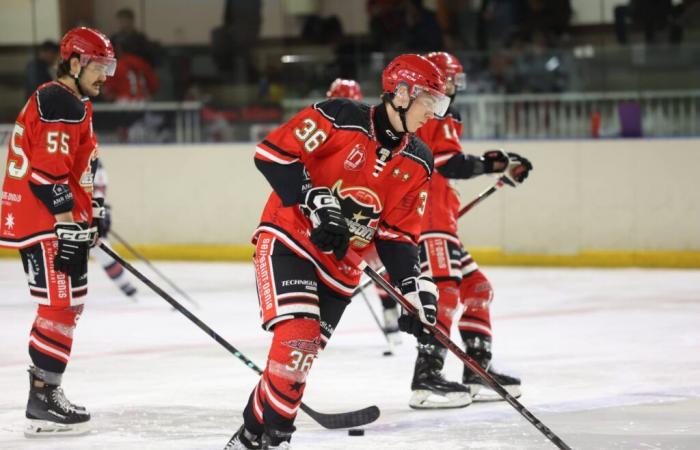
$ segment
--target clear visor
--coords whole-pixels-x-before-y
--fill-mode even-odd
[[[428,88],[417,86],[414,89],[415,98],[431,112],[434,116],[443,117],[446,113],[450,105],[450,98],[446,95]]]
[[[110,77],[114,75],[117,65],[117,61],[115,58],[103,57],[91,55],[80,55],[80,65],[87,68],[88,64],[90,69],[103,74]]]
[[[452,80],[454,84],[457,91],[461,91],[465,90],[467,85],[466,74],[462,72],[455,74],[452,78]]]

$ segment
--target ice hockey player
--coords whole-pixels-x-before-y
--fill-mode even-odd
[[[29,338],[29,352],[33,365],[29,367],[30,389],[26,413],[29,423],[25,431],[27,436],[80,434],[87,431],[90,415],[86,409],[69,402],[61,387],[62,376],[70,357],[74,332],[87,292],[87,265],[89,249],[97,240],[96,222],[102,215],[102,208],[92,203],[93,177],[91,165],[97,157],[97,144],[92,125],[92,107],[88,97],[98,96],[106,78],[114,73],[116,61],[110,40],[103,34],[91,28],[75,28],[66,33],[60,44],[61,61],[58,70],[58,80],[41,85],[31,96],[19,114],[10,142],[0,208],[0,246],[18,249],[28,281],[30,294],[39,305]]]
[[[377,287],[378,295],[383,305],[384,318],[384,331],[393,346],[402,342],[398,325],[399,312],[395,302],[389,298],[385,291]],[[356,80],[336,78],[330,86],[325,97],[330,98],[347,98],[358,101],[362,100],[363,97],[360,84]],[[377,269],[382,266],[373,244],[371,245],[369,251],[365,254],[365,258],[373,268]]]
[[[287,449],[294,429],[294,422],[312,363],[331,336],[360,279],[361,271],[343,260],[349,250],[364,255],[372,242],[395,284],[416,307],[423,323],[435,323],[437,291],[432,280],[420,276],[417,245],[433,163],[430,150],[413,133],[435,115],[444,115],[449,104],[443,73],[432,63],[420,55],[404,54],[391,61],[382,74],[382,104],[371,106],[345,99],[326,100],[308,107],[267,136],[257,147],[255,163],[273,189],[255,234],[256,252],[254,261],[263,328],[274,333],[264,373],[252,392],[243,413],[244,423],[227,444],[226,449]]]
[[[101,160],[97,159],[94,171],[94,184],[93,199],[104,207],[104,217],[100,222],[98,229],[98,234],[101,241],[106,242],[111,226],[111,207],[106,202],[106,195],[108,180],[108,175]],[[123,267],[114,259],[104,252],[99,249],[92,254],[105,271],[109,277],[126,296],[130,297],[134,297],[137,292],[136,288],[131,282],[127,276]]]
[[[346,98],[357,101],[361,101],[363,97],[360,84],[356,80],[338,78],[333,81],[328,90],[326,96],[328,99],[333,98]]]
[[[471,178],[482,174],[503,173],[512,184],[523,182],[532,168],[528,160],[514,153],[506,153],[501,150],[488,150],[480,157],[463,153],[461,147],[462,123],[458,113],[451,105],[445,117],[432,119],[416,133],[432,149],[435,165],[435,172],[429,183],[429,195],[423,220],[420,241],[420,260],[422,274],[433,278],[439,290],[439,302],[437,327],[449,336],[453,319],[461,304],[464,310],[458,323],[459,331],[468,353],[514,396],[520,396],[520,379],[496,372],[490,365],[492,333],[490,317],[490,305],[493,295],[491,284],[465,249],[457,234],[457,223],[460,206],[458,194],[451,184],[452,180]],[[411,388],[413,393],[408,405],[417,409],[448,408],[467,406],[474,399],[485,398],[484,394],[477,396],[483,386],[481,380],[465,366],[461,383],[448,381],[441,374],[447,350],[430,335],[422,334],[418,339],[418,351]],[[462,66],[456,57],[446,52],[434,52],[425,56],[443,71],[447,79],[447,93],[453,100],[457,91],[464,89],[466,82]]]

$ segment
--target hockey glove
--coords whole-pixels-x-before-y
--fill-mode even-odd
[[[92,203],[93,219],[92,226],[97,228],[97,233],[100,238],[105,238],[109,230],[111,224],[110,207],[104,204],[104,198],[93,198]]]
[[[310,234],[310,238],[311,242],[324,252],[333,252],[338,260],[342,259],[348,250],[350,233],[339,203],[337,199],[327,187],[317,187],[309,190],[306,194],[304,204],[304,208],[310,218],[313,228]]]
[[[492,150],[489,150],[484,153],[482,157],[482,161],[484,165],[484,173],[492,173],[496,172],[499,173],[504,171],[507,169],[509,162],[509,158],[507,153],[501,149],[496,149]]]
[[[96,232],[95,228],[87,228],[86,224],[75,223],[71,222],[57,222],[54,227],[58,240],[58,250],[54,262],[54,270],[65,273],[75,280],[87,272],[88,254],[91,244],[96,238]]]
[[[438,291],[436,286],[432,279],[426,276],[412,277],[404,279],[399,287],[402,294],[411,304],[416,310],[415,314],[409,313],[404,310],[398,320],[400,330],[412,334],[417,337],[424,333],[423,324],[432,325],[436,325]]]
[[[528,176],[533,167],[530,161],[516,153],[508,153],[509,159],[509,165],[505,172],[505,178],[507,183],[514,187],[516,184],[521,184]]]

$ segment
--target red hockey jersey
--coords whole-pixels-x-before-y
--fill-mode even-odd
[[[460,208],[460,202],[458,193],[453,187],[451,181],[436,170],[429,183],[429,198],[423,218],[422,229],[423,234],[434,232],[448,233],[457,237],[457,215]],[[434,118],[430,120],[415,133],[432,149],[436,169],[447,162],[451,158],[462,151],[460,141],[463,127],[459,115],[450,108],[447,115],[442,118]]]
[[[284,165],[300,162],[304,165],[313,186],[325,186],[330,188],[338,198],[351,233],[350,248],[362,256],[374,239],[393,240],[416,244],[420,234],[422,217],[427,199],[428,182],[433,166],[432,155],[423,142],[414,135],[405,135],[400,145],[391,151],[382,147],[376,136],[374,122],[374,107],[344,99],[332,99],[307,107],[286,123],[269,134],[257,147],[255,158]],[[309,239],[311,224],[298,205],[284,207],[280,197],[273,191],[268,200],[255,235],[263,231],[273,233],[298,255],[314,264],[321,279],[332,288],[345,295],[351,295],[362,273],[354,267],[336,259],[334,255],[321,252]]]
[[[39,87],[29,99],[17,118],[10,142],[0,205],[0,247],[23,248],[55,236],[53,228],[56,221],[44,203],[34,195],[30,187],[30,182],[36,185],[53,185],[55,189],[70,188],[74,204],[72,214],[75,221],[92,222],[92,181],[91,163],[97,156],[97,143],[92,127],[92,105],[87,99],[81,99],[60,82],[50,82]]]

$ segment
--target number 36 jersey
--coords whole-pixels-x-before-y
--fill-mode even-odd
[[[428,181],[432,173],[433,161],[430,149],[412,133],[403,135],[400,144],[391,150],[385,149],[377,139],[374,119],[375,107],[345,99],[331,99],[307,107],[287,122],[269,134],[257,147],[255,158],[269,162],[285,165],[302,162],[312,187],[329,187],[338,199],[351,234],[350,249],[363,256],[374,239],[395,240],[411,244],[417,244],[421,229],[421,222],[427,199]],[[268,200],[254,238],[261,232],[271,233],[299,256],[312,262],[320,278],[330,287],[344,295],[351,295],[362,273],[354,267],[336,259],[333,254],[320,251],[309,239],[311,223],[298,204],[285,207],[277,193],[273,191]]]
[[[75,221],[91,222],[92,179],[91,164],[96,157],[97,145],[92,128],[92,105],[87,99],[81,99],[60,82],[50,82],[39,87],[29,99],[17,118],[9,144],[9,148],[0,204],[0,247],[24,248],[43,240],[55,238],[53,227],[56,221],[49,207],[61,208],[60,202],[66,201]],[[44,200],[37,197],[36,192],[46,193]]]

